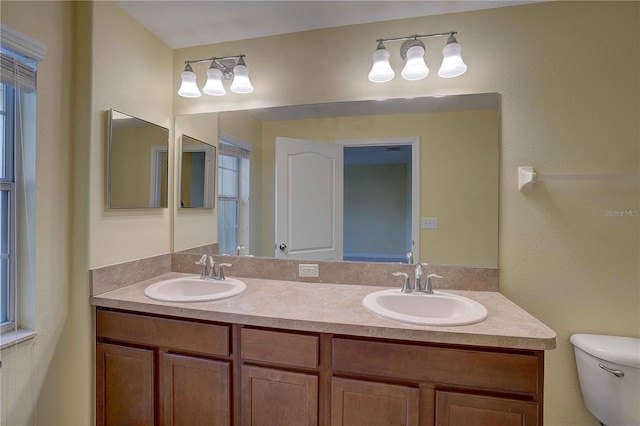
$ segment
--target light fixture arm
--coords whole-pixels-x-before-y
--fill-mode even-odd
[[[421,35],[417,34],[410,36],[390,38],[382,38],[375,40],[379,43],[397,41],[418,40],[418,39],[435,37],[448,36],[454,36],[458,31],[450,31],[446,32],[427,34]]]
[[[244,60],[245,54],[241,54],[237,55],[234,55],[222,57],[215,57],[191,60],[184,61],[187,67],[194,63],[210,62],[211,64],[210,68],[216,68],[222,71],[224,80],[229,80],[233,78],[234,74],[233,70],[236,64],[245,65]]]
[[[238,59],[239,60],[245,57],[247,55],[241,54],[237,55],[236,55],[221,57],[214,57],[201,59],[191,60],[187,60],[186,59],[185,64],[189,64],[205,62],[212,62],[216,61],[216,62],[224,60],[234,59]]]

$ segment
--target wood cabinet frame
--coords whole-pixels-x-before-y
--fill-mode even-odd
[[[146,424],[172,424],[171,406],[180,402],[172,399],[169,369],[173,364],[202,371],[216,378],[216,409],[222,425],[251,425],[251,404],[246,404],[253,380],[263,380],[266,387],[281,384],[280,394],[285,395],[292,389],[304,389],[304,399],[295,394],[295,401],[305,401],[304,424],[315,426],[342,425],[342,419],[353,418],[343,410],[361,410],[363,402],[396,394],[401,401],[406,401],[407,412],[403,416],[406,425],[435,426],[454,426],[462,414],[476,412],[486,425],[497,419],[505,424],[543,425],[544,351],[479,347],[390,340],[245,326],[238,324],[226,324],[98,308],[96,312],[96,395],[97,425],[106,424],[111,408],[105,399],[115,391],[109,388],[107,376],[118,365],[139,375],[146,393]],[[197,384],[201,380],[189,369],[185,379]],[[402,404],[388,403],[390,412],[400,413]],[[108,369],[108,356],[123,357]],[[363,395],[339,399],[344,392],[358,392]]]

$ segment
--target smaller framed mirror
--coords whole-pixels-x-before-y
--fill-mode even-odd
[[[216,147],[186,135],[182,135],[181,140],[181,146],[179,164],[180,164],[179,201],[179,208],[201,208],[212,209],[215,207],[216,159]]]
[[[168,151],[169,133],[168,129],[115,110],[109,110],[107,202],[110,209],[133,209],[164,208],[168,207]]]

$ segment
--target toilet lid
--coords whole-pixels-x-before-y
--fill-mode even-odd
[[[573,334],[570,339],[571,343],[582,350],[598,358],[611,362],[636,368],[640,368],[640,339],[636,338],[603,335],[587,334]]]

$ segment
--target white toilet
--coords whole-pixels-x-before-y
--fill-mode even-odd
[[[579,379],[585,403],[588,409],[604,426],[640,426],[640,339],[634,338],[587,334],[575,334],[569,339],[574,346]]]

